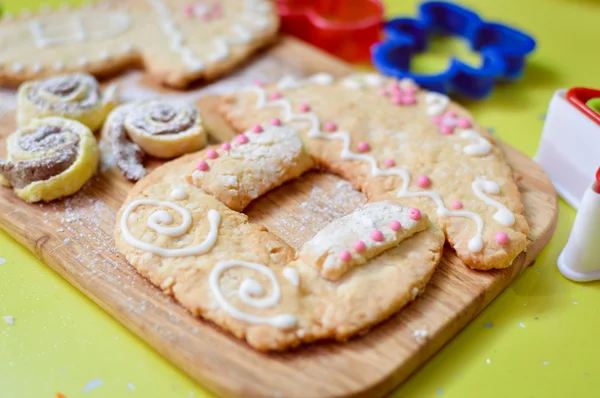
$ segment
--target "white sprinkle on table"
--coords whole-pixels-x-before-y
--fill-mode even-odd
[[[3,318],[6,324],[13,325],[14,325],[14,316],[8,315],[10,316],[4,316]]]
[[[520,322],[519,325],[519,327],[524,328],[526,327],[524,323],[522,322]]]
[[[486,361],[487,364],[491,364],[491,359],[489,358],[487,358]]]
[[[0,265],[2,265],[6,263],[6,259],[4,258],[0,258]]]

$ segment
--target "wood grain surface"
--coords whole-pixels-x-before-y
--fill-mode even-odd
[[[501,145],[517,176],[531,230],[528,251],[520,255],[509,269],[487,272],[476,272],[466,268],[447,246],[442,261],[422,297],[395,316],[362,336],[345,343],[320,343],[282,354],[259,354],[208,323],[195,318],[143,278],[117,253],[112,236],[115,216],[131,185],[105,160],[101,172],[76,196],[46,204],[30,205],[18,199],[10,189],[0,188],[0,226],[71,283],[149,344],[200,383],[219,395],[247,397],[324,397],[355,396],[370,397],[383,395],[401,382],[453,337],[511,282],[526,265],[530,264],[550,239],[557,221],[557,196],[547,176],[533,161],[509,146]],[[160,94],[195,99],[202,97],[199,103],[210,131],[215,140],[227,140],[234,134],[214,111],[215,97],[206,95],[228,92],[257,79],[273,81],[285,74],[301,76],[324,71],[340,76],[351,71],[350,67],[296,40],[285,38],[250,61],[234,74],[209,86],[199,86],[186,93],[167,91],[158,87],[136,72],[117,78],[127,99],[145,98]],[[255,200],[246,211],[252,221],[262,223],[294,247],[299,247],[329,221],[353,210],[366,199],[335,175],[311,172]],[[0,152],[4,151],[4,140],[15,128],[14,111],[9,111],[0,120]],[[415,337],[414,330],[427,330],[427,337]]]

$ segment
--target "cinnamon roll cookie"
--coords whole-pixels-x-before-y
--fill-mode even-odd
[[[202,120],[198,109],[189,103],[158,100],[150,100],[121,105],[110,114],[104,126],[103,135],[110,140],[116,163],[124,177],[135,182],[145,176],[146,171],[143,165],[143,160],[146,154],[157,158],[168,159],[199,150],[206,145],[206,133],[202,125]]]
[[[98,83],[94,77],[88,74],[78,73],[79,74],[62,75],[44,80],[29,81],[21,85],[18,92],[18,98],[17,119],[19,127],[26,127],[32,119],[50,116],[57,116],[78,121],[94,131],[100,128],[108,114],[114,107],[117,101],[115,90],[110,88],[107,92],[101,93]]]
[[[77,121],[56,117],[49,117],[33,120],[28,126],[19,130],[8,137],[7,144],[8,160],[0,160],[0,175],[3,179],[3,184],[13,187],[17,195],[27,202],[49,201],[73,194],[79,190],[94,174],[97,170],[99,158],[99,152],[96,140],[90,129]]]

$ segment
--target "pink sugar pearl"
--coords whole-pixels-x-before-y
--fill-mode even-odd
[[[445,116],[451,118],[457,118],[457,114],[455,112],[451,111],[447,112],[446,112]]]
[[[377,242],[381,242],[384,240],[384,236],[382,232],[379,230],[373,230],[370,235],[371,239]]]
[[[209,166],[207,162],[203,160],[197,164],[196,169],[200,171],[207,171],[209,168]]]
[[[263,126],[256,124],[258,125],[253,126],[251,130],[252,132],[257,133],[262,133],[264,131],[262,127]]]
[[[214,150],[211,149],[207,151],[206,156],[209,159],[215,159],[219,157],[219,154]]]
[[[395,105],[399,105],[403,104],[403,97],[399,95],[395,95],[391,98],[391,102]]]
[[[324,126],[325,130],[329,132],[333,132],[337,130],[337,126],[335,123],[331,122],[326,122]]]
[[[299,110],[302,112],[309,112],[311,109],[310,105],[306,104],[307,103],[303,103],[299,105]]]
[[[350,252],[346,250],[344,250],[339,253],[339,255],[340,259],[345,262],[350,261],[352,257]]]
[[[412,95],[405,95],[401,98],[402,104],[407,105],[413,105],[417,103],[416,98]]]
[[[414,96],[414,95],[417,91],[416,87],[412,86],[407,86],[403,88],[403,92],[412,96]]]
[[[463,208],[463,204],[462,203],[458,201],[454,201],[452,204],[452,208],[456,210],[459,210]]]
[[[273,118],[271,121],[271,125],[276,126],[281,126],[281,120],[278,118]]]
[[[443,135],[449,135],[453,133],[453,127],[451,126],[446,125],[442,125],[441,127],[440,125],[440,129]]]
[[[264,85],[265,84],[261,81],[255,81],[254,84],[256,87],[263,87]]]
[[[390,222],[389,226],[392,231],[398,231],[400,230],[402,226],[400,222],[395,220]]]
[[[224,143],[221,145],[221,149],[225,151],[229,151],[231,148],[231,144],[229,143]]]
[[[361,252],[365,250],[366,250],[366,244],[362,241],[358,241],[354,243],[354,248],[357,252]]]
[[[388,159],[384,161],[384,165],[387,167],[394,167],[396,165],[395,161],[391,159]]]
[[[419,209],[414,208],[410,208],[412,209],[409,209],[409,216],[411,219],[416,221],[421,219],[422,215]]]
[[[241,134],[236,137],[236,142],[241,145],[249,142],[249,140],[247,136],[243,134]]]
[[[276,100],[282,98],[282,97],[281,93],[277,92],[274,92],[270,94],[269,98],[272,100]]]
[[[472,126],[471,122],[467,119],[458,119],[457,122],[457,126],[461,128],[468,128],[472,127]]]
[[[358,142],[357,146],[360,152],[368,152],[371,150],[370,146],[367,142],[361,141],[359,142]]]
[[[502,245],[509,243],[510,239],[507,233],[503,232],[498,232],[495,236],[495,238],[496,242]]]
[[[184,8],[184,12],[187,17],[189,17],[193,16],[193,7],[190,5],[186,5]]]
[[[419,176],[417,180],[417,185],[422,188],[426,188],[430,186],[431,185],[431,181],[429,177],[424,175],[420,176]]]
[[[383,89],[381,89],[378,91],[380,95],[385,96],[389,95],[388,94],[388,91],[387,90],[382,88]]]

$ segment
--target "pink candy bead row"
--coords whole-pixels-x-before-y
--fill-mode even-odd
[[[449,111],[441,115],[432,117],[433,122],[438,125],[442,134],[447,135],[453,134],[456,127],[463,128],[468,128],[473,127],[471,123],[468,119],[464,118],[459,118],[455,112]]]
[[[417,88],[413,86],[406,86],[402,87],[397,83],[399,82],[395,82],[390,85],[389,89],[380,89],[379,93],[384,96],[389,97],[391,102],[396,105],[414,105],[417,103],[416,96]]]
[[[371,239],[376,242],[383,242],[385,238],[381,230],[373,230],[370,234]],[[366,245],[364,241],[356,241],[353,246],[355,251],[359,253],[366,250]],[[389,227],[392,231],[397,232],[402,229],[402,225],[398,220],[394,220],[389,223]],[[421,213],[418,209],[412,208],[409,211],[409,217],[414,220],[418,220],[422,217]],[[351,260],[352,256],[349,250],[344,250],[339,253],[340,259],[345,262]]]
[[[249,143],[249,138],[244,134],[240,134],[236,136],[235,141],[238,145],[243,145]],[[219,156],[218,152],[210,148],[205,155],[207,159],[217,159]],[[206,161],[202,160],[197,164],[196,169],[202,171],[207,171],[210,167]],[[250,131],[257,134],[264,132],[264,128],[259,124],[252,126]],[[230,143],[223,143],[221,146],[221,150],[228,151],[232,148]],[[271,120],[271,124],[275,126],[280,126],[281,122],[279,118],[275,118]]]

